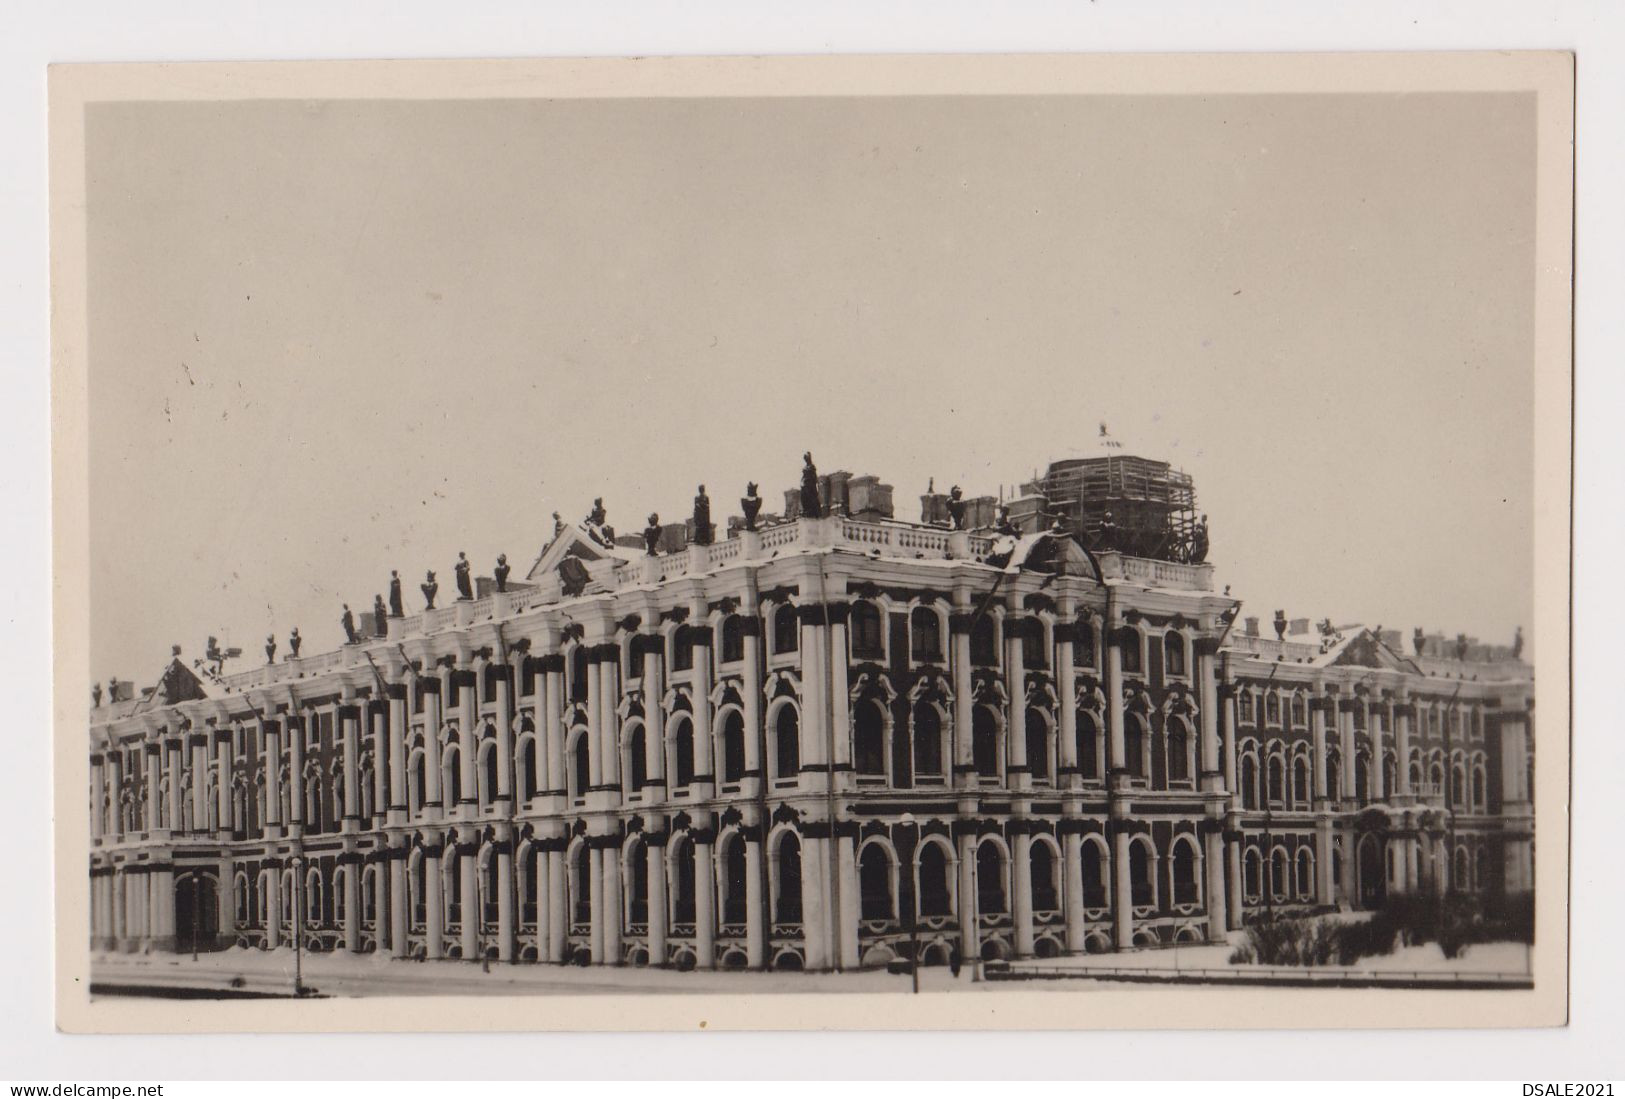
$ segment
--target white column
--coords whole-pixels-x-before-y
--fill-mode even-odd
[[[513,713],[511,697],[511,681],[509,665],[503,664],[492,669],[497,673],[496,686],[496,721],[497,789],[492,792],[493,801],[503,801],[510,807],[514,797],[514,756],[512,738]],[[511,871],[511,853],[509,857]],[[511,880],[505,876],[504,881]]]
[[[803,916],[803,935],[807,969],[816,971],[832,968],[829,927],[827,912],[828,879],[824,859],[828,841],[805,836],[800,839],[801,853]]]
[[[1074,953],[1083,953],[1086,949],[1085,901],[1084,897],[1081,858],[1082,836],[1075,832],[1067,832],[1063,838],[1063,877],[1064,887],[1063,904],[1066,927],[1067,951]]]
[[[978,918],[978,899],[976,875],[976,837],[962,834],[958,841],[958,910],[961,940],[961,953],[964,960],[970,963],[980,958],[981,943]]]
[[[696,865],[694,874],[695,894],[695,942],[699,969],[715,969],[715,870],[711,844],[695,842],[694,847]]]
[[[516,939],[514,912],[513,858],[509,842],[505,841],[498,846],[495,856],[497,863],[496,882],[498,893],[497,899],[498,917],[498,957],[501,962],[508,963],[514,962]]]
[[[1215,830],[1208,833],[1205,840],[1206,900],[1208,919],[1208,940],[1215,943],[1225,941],[1229,920],[1225,876],[1225,844],[1222,832]]]
[[[425,888],[426,928],[426,957],[430,960],[440,959],[443,954],[444,926],[444,887],[441,872],[441,858],[439,854],[430,855],[426,853],[423,862],[423,873]],[[448,857],[456,858],[455,851],[449,851]]]
[[[667,955],[667,918],[665,846],[663,842],[648,842],[645,846],[647,862],[648,888],[648,946],[651,966],[665,966]]]
[[[651,788],[646,796],[651,800],[666,800],[664,710],[662,701],[665,691],[663,672],[663,657],[655,638],[647,642],[643,658],[643,681],[645,720],[645,767],[648,784]],[[653,862],[651,862],[650,881],[653,889]],[[654,915],[652,909],[650,915],[652,929]]]
[[[753,969],[764,968],[766,957],[766,930],[764,926],[762,898],[762,850],[760,841],[752,839],[746,841],[745,889],[747,965]]]
[[[1114,928],[1116,945],[1121,951],[1133,947],[1133,899],[1129,833],[1120,830],[1114,838],[1112,863],[1114,877],[1113,900]]]
[[[1328,788],[1327,775],[1326,709],[1328,702],[1324,696],[1318,694],[1311,699],[1311,723],[1314,759],[1312,776],[1313,794],[1315,800],[1320,801],[1333,798],[1336,793]]]
[[[536,936],[537,956],[540,961],[549,962],[558,960],[552,950],[551,942],[553,921],[552,917],[550,860],[548,853],[541,844],[536,844],[532,849],[530,872],[535,878],[536,912]]]
[[[218,781],[216,792],[216,810],[219,832],[229,835],[233,829],[233,817],[232,813],[233,799],[233,755],[234,737],[229,731],[226,735],[218,739],[215,746]]]
[[[1385,800],[1391,792],[1386,789],[1384,770],[1384,736],[1381,724],[1384,709],[1381,705],[1373,706],[1368,700],[1366,708],[1367,731],[1370,742],[1372,761],[1369,782],[1372,802],[1379,802]]]
[[[409,929],[409,916],[406,875],[406,859],[391,850],[387,865],[389,895],[390,945],[392,957],[402,958],[407,957]]]
[[[717,771],[713,738],[711,705],[709,695],[711,688],[711,649],[708,635],[705,644],[692,644],[693,666],[692,717],[694,729],[693,744],[693,769],[695,780],[691,787],[696,797],[705,798],[715,789]]]
[[[1033,956],[1034,938],[1033,909],[1031,887],[1031,849],[1032,841],[1030,835],[1023,833],[1016,837],[1012,862],[1012,907],[1016,956],[1025,958]]]
[[[1081,776],[1078,772],[1080,764],[1077,754],[1076,721],[1076,674],[1073,662],[1074,642],[1070,631],[1059,631],[1062,639],[1057,643],[1056,669],[1058,720],[1058,768],[1066,776],[1057,775],[1057,784],[1074,787],[1081,785]]]
[[[604,962],[609,965],[620,965],[622,960],[623,911],[620,849],[612,846],[602,850],[604,914]]]
[[[611,786],[619,786],[623,780],[620,771],[620,746],[619,723],[617,710],[620,696],[619,684],[620,672],[618,657],[608,658],[608,646],[605,647],[606,658],[600,660],[597,666],[599,674],[597,693],[601,712],[602,762],[602,783]]]
[[[161,762],[160,758],[161,746],[157,744],[149,744],[146,748],[146,829],[149,833],[157,831],[160,826],[161,784]]]
[[[1006,717],[1006,747],[1007,783],[1018,790],[1030,787],[1030,778],[1025,729],[1026,692],[1023,643],[1020,634],[1021,629],[1033,628],[1035,620],[1024,616],[1020,618],[1006,617],[1005,656],[1007,702]],[[1010,626],[1019,622],[1012,636]]]
[[[1413,794],[1410,775],[1410,719],[1411,707],[1407,700],[1403,700],[1395,709],[1396,733],[1396,777],[1397,793],[1401,796],[1409,796]]]
[[[836,926],[840,963],[844,969],[855,969],[860,965],[859,940],[860,903],[856,862],[855,840],[850,837],[837,837],[831,841],[835,847],[837,862],[837,875],[840,918]]]
[[[546,672],[543,708],[545,715],[545,751],[547,762],[548,781],[547,790],[561,796],[567,788],[564,735],[562,724],[562,710],[564,703],[564,685],[562,669],[555,668]]]
[[[1330,817],[1324,816],[1316,821],[1316,900],[1319,905],[1330,905],[1335,903],[1333,868],[1333,846],[1332,821]]]
[[[389,757],[388,761],[389,791],[387,801],[380,801],[380,806],[388,810],[390,823],[403,823],[408,806],[406,758],[406,742],[410,696],[415,677],[409,677],[405,691],[398,695],[392,692],[388,700],[388,727]],[[426,759],[425,771],[434,768],[434,760]],[[431,748],[433,736],[431,732],[428,738]]]
[[[762,691],[760,617],[752,617],[749,621],[753,628],[743,637],[744,683],[742,694],[744,729],[744,766],[748,782],[760,784],[766,781],[760,756]]]
[[[832,725],[833,760],[838,776],[837,783],[851,782],[853,759],[850,720],[848,628],[844,616],[831,614],[831,620],[827,628],[829,632],[831,661],[828,670]]]
[[[459,890],[462,913],[461,937],[462,957],[467,960],[479,960],[482,951],[481,928],[483,921],[483,910],[479,895],[479,868],[475,852],[471,849],[465,853],[459,852],[455,857],[460,858]]]
[[[1352,710],[1345,710],[1339,698],[1338,707],[1338,717],[1341,749],[1340,772],[1342,798],[1351,799],[1355,797],[1355,770],[1356,746]]]
[[[976,783],[976,776],[972,773],[973,759],[973,708],[970,648],[970,637],[968,629],[950,629],[951,669],[954,693],[953,764],[956,785],[973,787]],[[963,608],[956,608],[956,614],[968,615],[969,611]]]
[[[342,748],[342,763],[343,803],[342,826],[345,832],[355,832],[360,830],[360,810],[361,806],[359,765],[360,757],[359,712],[352,703],[338,709]]]
[[[548,864],[547,877],[547,902],[549,909],[549,924],[546,954],[546,960],[557,962],[566,961],[565,953],[570,917],[567,907],[567,874],[564,849],[546,851]]]
[[[271,865],[266,867],[265,888],[266,897],[265,944],[267,949],[276,950],[281,944],[281,900],[280,896],[281,874],[281,866]]]
[[[345,952],[354,954],[360,951],[360,892],[359,888],[362,866],[360,862],[343,863],[342,884],[342,893],[344,910],[343,931]]]
[[[605,965],[605,932],[603,870],[603,850],[592,846],[587,852],[590,919],[589,948],[590,960],[593,965]]]
[[[477,702],[480,696],[480,683],[485,661],[475,661],[472,686],[465,682],[458,686],[458,732],[461,762],[460,773],[460,791],[447,791],[448,802],[454,797],[460,806],[477,804],[479,770]],[[467,672],[468,668],[458,667],[458,673]],[[469,869],[466,862],[463,870]]]
[[[199,832],[208,831],[209,811],[208,779],[210,774],[210,760],[208,736],[213,735],[213,726],[207,726],[204,734],[193,733],[190,745],[193,830]]]

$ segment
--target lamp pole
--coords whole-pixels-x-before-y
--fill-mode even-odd
[[[302,926],[303,922],[302,879],[303,858],[296,854],[291,860],[295,874],[292,893],[293,907],[293,931],[295,943],[295,956],[296,960],[294,990],[296,997],[303,995],[302,976]]]
[[[192,875],[193,879],[192,898],[193,903],[192,924],[192,959],[194,963],[198,961],[199,951],[199,926],[201,919],[201,901],[200,897],[201,881],[201,870],[195,868]]]
[[[919,948],[919,909],[917,876],[915,872],[917,865],[917,842],[919,827],[910,813],[903,813],[899,821],[900,826],[907,828],[910,836],[908,855],[910,870],[908,881],[909,887],[909,932],[911,948],[910,967],[913,994],[919,994],[919,984],[920,953]]]

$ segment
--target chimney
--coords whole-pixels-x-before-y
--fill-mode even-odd
[[[1259,637],[1260,618],[1256,616],[1249,616],[1244,619],[1244,630],[1245,636],[1252,637]]]

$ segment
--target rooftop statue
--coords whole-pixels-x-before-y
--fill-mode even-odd
[[[103,691],[100,683],[94,683],[92,689],[93,707],[98,708],[101,706],[102,702]]]
[[[1512,655],[1514,659],[1520,659],[1524,644],[1524,639],[1521,625],[1515,628],[1515,633],[1512,645]]]
[[[1469,643],[1466,633],[1458,633],[1455,643],[1456,660],[1461,661],[1465,661],[1469,650]]]
[[[823,513],[819,495],[817,470],[810,451],[805,453],[800,490],[800,509],[802,517],[814,519],[822,517]]]
[[[1192,537],[1189,556],[1189,564],[1201,564],[1205,562],[1209,549],[1208,518],[1204,513],[1196,523]]]
[[[356,644],[358,639],[354,617],[348,605],[344,603],[341,624],[345,632],[348,644]]]
[[[265,650],[268,664],[274,664],[277,644],[273,633],[266,637]]]
[[[609,547],[613,545],[613,532],[606,527],[607,512],[603,504],[603,498],[595,498],[593,507],[584,521],[583,525],[591,539],[602,546]]]
[[[458,559],[454,568],[459,601],[468,601],[473,599],[473,594],[471,578],[471,566],[464,552],[460,551]]]
[[[749,531],[757,531],[757,518],[764,503],[758,493],[758,485],[754,482],[748,482],[745,496],[741,498],[740,503],[744,519],[744,530]]]
[[[506,592],[506,583],[512,569],[507,563],[505,554],[499,554],[493,573],[497,592]]]
[[[118,701],[118,688],[116,678],[110,678],[107,687],[107,694],[109,705]]]
[[[947,504],[952,529],[957,530],[965,529],[967,510],[967,505],[963,497],[963,491],[960,486],[955,485],[950,488]]]
[[[426,575],[426,581],[419,587],[426,602],[426,611],[431,611],[435,609],[435,600],[438,590],[438,585],[433,571],[428,571]]]
[[[557,537],[562,531],[565,525],[558,511],[553,511],[552,516],[554,524],[554,536]]]
[[[1277,609],[1274,615],[1273,624],[1278,640],[1284,640],[1288,626],[1288,621],[1283,610]]]
[[[648,555],[653,557],[657,554],[662,532],[658,513],[651,513],[648,518],[647,524],[643,532],[643,537]]]
[[[302,640],[297,626],[291,630],[289,638],[290,659],[298,659],[300,648],[302,644]]]
[[[1424,630],[1420,627],[1416,627],[1413,632],[1412,641],[1414,649],[1415,655],[1420,656],[1423,652],[1426,640]]]
[[[693,504],[694,544],[703,546],[712,544],[712,526],[710,516],[710,501],[702,483],[698,487]]]
[[[391,570],[389,604],[391,617],[404,617],[404,610],[401,581],[397,570]]]
[[[375,622],[374,629],[375,636],[384,637],[387,633],[387,625],[388,611],[381,595],[375,595],[375,600],[373,612]]]
[[[1107,509],[1103,515],[1101,527],[1097,537],[1097,544],[1095,548],[1103,550],[1114,550],[1118,548],[1118,529],[1111,510]]]

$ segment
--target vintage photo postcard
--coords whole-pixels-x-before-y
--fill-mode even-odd
[[[1562,1023],[1567,992],[1572,57],[1511,54],[745,58],[64,66],[51,71],[57,909],[58,1025],[72,1031],[213,1030],[1526,1026]]]

